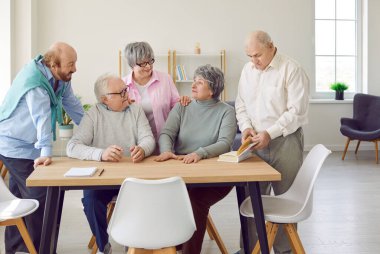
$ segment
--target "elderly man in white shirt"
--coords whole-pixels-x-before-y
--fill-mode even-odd
[[[288,190],[297,174],[303,160],[303,132],[301,126],[307,123],[309,95],[309,80],[305,72],[297,62],[290,58],[277,52],[277,50],[268,34],[262,31],[257,31],[250,34],[246,40],[245,49],[247,54],[251,61],[246,64],[241,73],[235,107],[239,127],[242,132],[242,141],[248,138],[259,144],[255,147],[255,153],[281,173],[282,180],[278,182],[263,182],[260,186],[262,194],[269,194],[272,188],[275,195],[282,194]],[[291,253],[291,248],[281,227],[274,244],[275,253]],[[251,252],[257,239],[256,232],[250,232],[254,239],[248,244]],[[255,228],[253,219],[249,219],[249,230]]]

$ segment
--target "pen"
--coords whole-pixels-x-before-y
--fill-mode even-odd
[[[105,170],[104,167],[100,172],[98,176],[101,176],[102,174]]]

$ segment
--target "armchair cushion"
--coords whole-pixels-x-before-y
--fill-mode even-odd
[[[351,139],[355,139],[364,141],[368,141],[375,140],[380,138],[380,97],[378,96],[363,94],[357,94],[354,96],[353,113],[353,118],[341,118],[341,126],[340,130],[343,135]]]

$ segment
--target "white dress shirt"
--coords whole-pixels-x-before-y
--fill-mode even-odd
[[[240,130],[243,131],[248,128],[253,128],[257,133],[266,130],[272,139],[281,136],[286,136],[295,132],[298,128],[307,123],[307,117],[309,101],[309,80],[305,72],[297,62],[290,58],[277,52],[271,62],[266,69],[262,71],[255,68],[252,62],[247,63],[242,70],[238,88],[238,92],[235,104],[238,123]]]

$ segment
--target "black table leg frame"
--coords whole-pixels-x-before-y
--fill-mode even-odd
[[[45,208],[43,223],[42,230],[41,241],[39,250],[39,254],[51,254],[55,253],[57,230],[57,226],[53,226],[58,224],[58,217],[60,218],[59,214],[62,208],[60,208],[60,201],[64,201],[59,187],[47,187],[47,194]]]
[[[269,254],[268,240],[267,239],[265,221],[262,202],[261,194],[260,189],[259,182],[251,182],[253,183],[248,183],[249,191],[251,199],[255,220],[258,237],[260,243],[261,251],[262,254]]]

